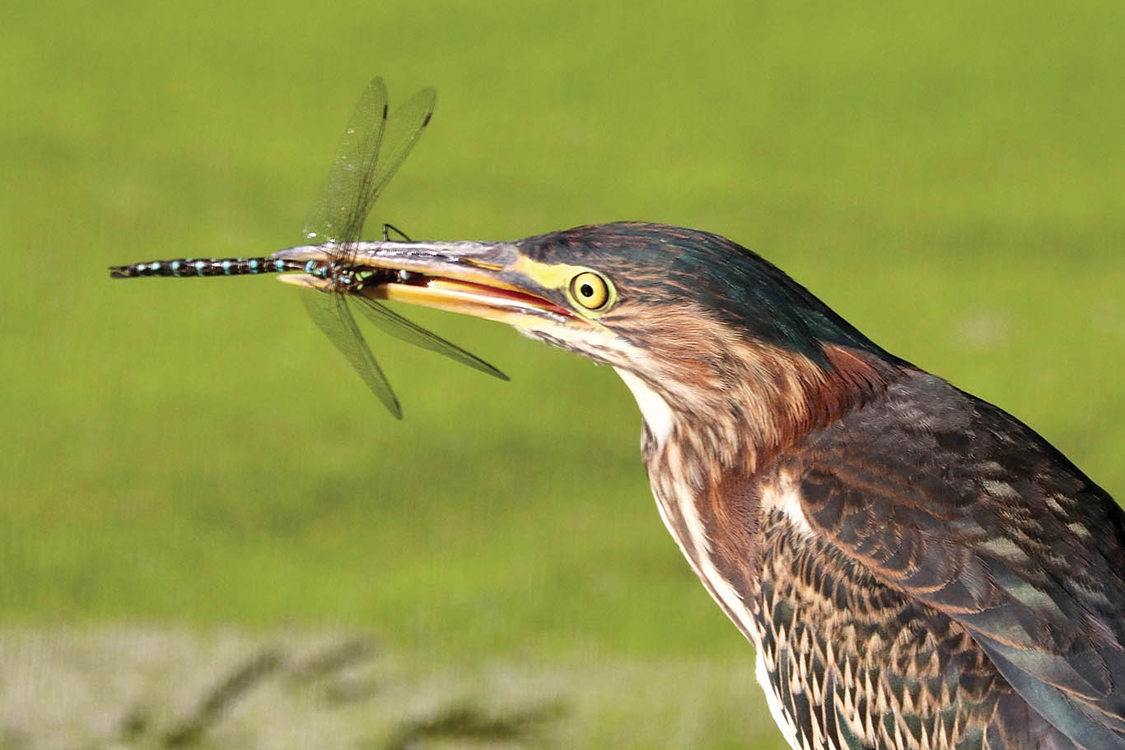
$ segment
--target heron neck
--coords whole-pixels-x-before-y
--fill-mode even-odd
[[[802,355],[767,346],[748,348],[737,357],[725,357],[720,364],[714,360],[705,366],[666,361],[647,371],[616,370],[634,395],[644,420],[643,450],[647,462],[674,448],[690,466],[694,486],[714,484],[726,474],[754,475],[781,452],[815,430],[825,427],[884,391],[908,366],[887,362],[868,353],[827,344],[823,348],[828,366],[817,364]]]
[[[656,379],[618,368],[620,375],[634,395],[644,418],[642,448],[652,490],[666,527],[710,593],[747,637],[753,638],[751,601],[758,591],[757,544],[761,517],[769,508],[782,507],[790,493],[789,480],[772,467],[776,458],[815,430],[828,425],[877,396],[904,369],[898,364],[889,364],[866,353],[825,346],[830,369],[776,350],[760,352],[752,361],[743,360],[740,379],[724,371],[721,386],[699,389],[701,368],[693,367],[694,383],[690,390],[668,372]]]

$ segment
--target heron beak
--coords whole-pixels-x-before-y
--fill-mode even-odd
[[[457,242],[362,242],[355,245],[353,263],[357,271],[393,271],[389,281],[367,286],[360,293],[373,299],[402,302],[484,318],[523,328],[534,328],[544,323],[564,324],[576,321],[576,317],[556,300],[563,299],[557,290],[539,280],[541,265],[529,260],[511,243]],[[339,248],[328,245],[293,247],[277,252],[272,257],[296,261],[330,261]],[[330,281],[308,274],[287,274],[278,279],[296,285],[330,292]]]

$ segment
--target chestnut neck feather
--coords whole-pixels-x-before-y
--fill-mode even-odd
[[[827,425],[881,393],[889,382],[913,367],[897,359],[886,359],[870,351],[821,342],[814,356],[736,334],[729,326],[691,312],[664,311],[657,324],[651,318],[614,320],[615,329],[627,339],[641,331],[666,344],[632,371],[666,401],[674,417],[669,439],[691,473],[693,486],[701,487],[718,482],[722,475],[731,472],[753,476],[780,452],[813,431]],[[646,459],[655,458],[656,442],[646,440]]]
[[[732,349],[728,340],[725,351],[739,355],[710,361],[707,367],[664,359],[662,380],[648,384],[671,405],[672,426],[662,443],[646,431],[644,443],[645,462],[665,523],[707,588],[749,638],[747,613],[736,603],[754,595],[759,587],[756,550],[764,509],[787,491],[784,478],[772,474],[770,468],[775,459],[812,432],[826,426],[876,397],[909,366],[887,362],[869,353],[825,344],[825,368],[800,355],[769,346],[755,345]],[[737,592],[733,597],[722,593],[727,589]]]

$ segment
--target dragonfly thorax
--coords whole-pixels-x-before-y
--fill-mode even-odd
[[[395,272],[385,269],[375,269],[359,267],[350,262],[342,260],[318,261],[307,261],[304,271],[308,274],[328,281],[330,285],[328,291],[340,293],[355,293],[365,288],[389,282],[394,278]]]

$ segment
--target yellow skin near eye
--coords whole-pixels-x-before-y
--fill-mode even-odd
[[[570,286],[571,295],[576,302],[587,310],[597,310],[605,306],[609,299],[610,293],[606,280],[592,272],[581,272],[572,279]]]

